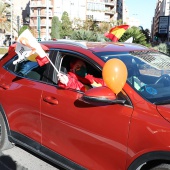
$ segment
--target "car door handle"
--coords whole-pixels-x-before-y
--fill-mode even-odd
[[[0,87],[6,90],[9,88],[9,85],[7,85],[4,83],[2,84],[0,84]]]
[[[57,105],[58,104],[58,100],[56,98],[49,96],[43,98],[44,101],[54,105]]]

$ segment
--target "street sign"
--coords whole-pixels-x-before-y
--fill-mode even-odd
[[[159,32],[158,30],[159,34],[168,34],[169,22],[169,16],[160,16],[159,19]]]

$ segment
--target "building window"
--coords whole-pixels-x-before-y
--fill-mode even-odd
[[[87,19],[93,19],[93,15],[87,15]]]
[[[105,9],[105,4],[99,3],[87,3],[87,10],[100,11],[104,11]]]

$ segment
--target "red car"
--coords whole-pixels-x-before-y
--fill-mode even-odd
[[[109,42],[105,43],[99,42],[94,43],[90,42],[66,41],[51,41],[47,42],[40,42],[46,51],[52,63],[30,69],[25,75],[19,74],[20,66],[22,62],[15,65],[13,63],[18,57],[13,48],[1,58],[0,63],[0,128],[1,139],[0,144],[0,149],[6,149],[10,147],[11,143],[18,144],[40,155],[66,169],[110,170],[114,170],[159,169],[170,168],[170,78],[170,59],[166,55],[143,46],[135,44],[119,43],[115,43]],[[128,74],[127,80],[122,90],[116,96],[107,86],[92,88],[84,92],[78,90],[61,88],[58,84],[57,73],[53,66],[60,70],[66,75],[69,70],[69,63],[74,58],[78,58],[84,60],[87,66],[88,73],[96,77],[102,78],[102,69],[106,61],[115,58],[120,59],[126,65]]]

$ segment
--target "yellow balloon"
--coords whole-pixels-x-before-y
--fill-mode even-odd
[[[113,91],[116,95],[121,91],[125,84],[127,79],[127,68],[125,64],[119,59],[118,59],[114,58],[116,59],[111,59],[106,62],[103,68],[102,73],[103,79],[108,87]]]

